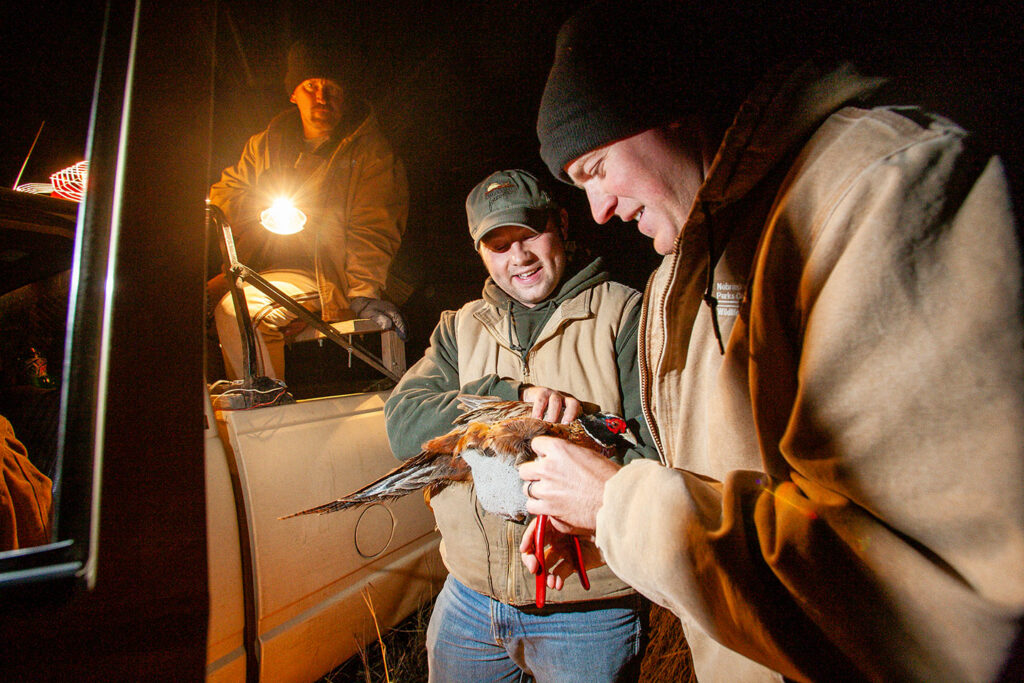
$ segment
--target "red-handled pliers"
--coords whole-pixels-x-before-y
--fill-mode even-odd
[[[546,570],[544,560],[544,542],[545,530],[548,524],[547,515],[542,514],[537,516],[537,520],[534,532],[534,554],[538,564],[536,575],[535,605],[539,608],[544,608],[546,597]],[[572,559],[577,574],[584,589],[589,591],[590,585],[585,566],[582,550],[578,536],[572,535],[574,550]]]

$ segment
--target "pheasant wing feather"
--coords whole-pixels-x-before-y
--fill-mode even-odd
[[[452,456],[448,453],[425,450],[371,483],[356,491],[336,500],[281,517],[283,519],[312,514],[324,514],[354,507],[393,500],[430,486],[432,494],[438,492],[443,486],[437,487],[441,483],[446,486],[450,482],[463,480],[469,476],[469,469],[462,459]]]
[[[467,394],[460,394],[458,398],[459,405],[464,412],[453,420],[453,424],[462,425],[478,422],[486,424],[495,424],[512,418],[532,415],[532,403],[520,401],[506,401],[493,396],[483,396]]]

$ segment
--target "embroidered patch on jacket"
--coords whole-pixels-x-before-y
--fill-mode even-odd
[[[740,307],[744,294],[745,285],[725,282],[714,282],[714,295],[718,301],[717,308],[718,315],[723,316],[734,316],[738,315]]]

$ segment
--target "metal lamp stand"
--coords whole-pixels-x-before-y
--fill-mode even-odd
[[[226,276],[243,344],[243,366],[244,370],[243,389],[254,389],[258,375],[255,333],[241,283],[245,282],[258,289],[279,305],[287,309],[327,338],[397,383],[402,374],[388,367],[371,352],[351,341],[320,317],[299,304],[252,269],[238,261],[232,230],[221,209],[213,204],[207,203],[208,230],[211,223],[218,228],[221,250],[226,270]]]

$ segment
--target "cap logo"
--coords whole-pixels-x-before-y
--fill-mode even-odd
[[[507,181],[496,181],[489,184],[486,189],[484,195],[489,211],[493,211],[496,206],[501,206],[510,201],[517,195],[519,191],[517,187],[513,182]]]

